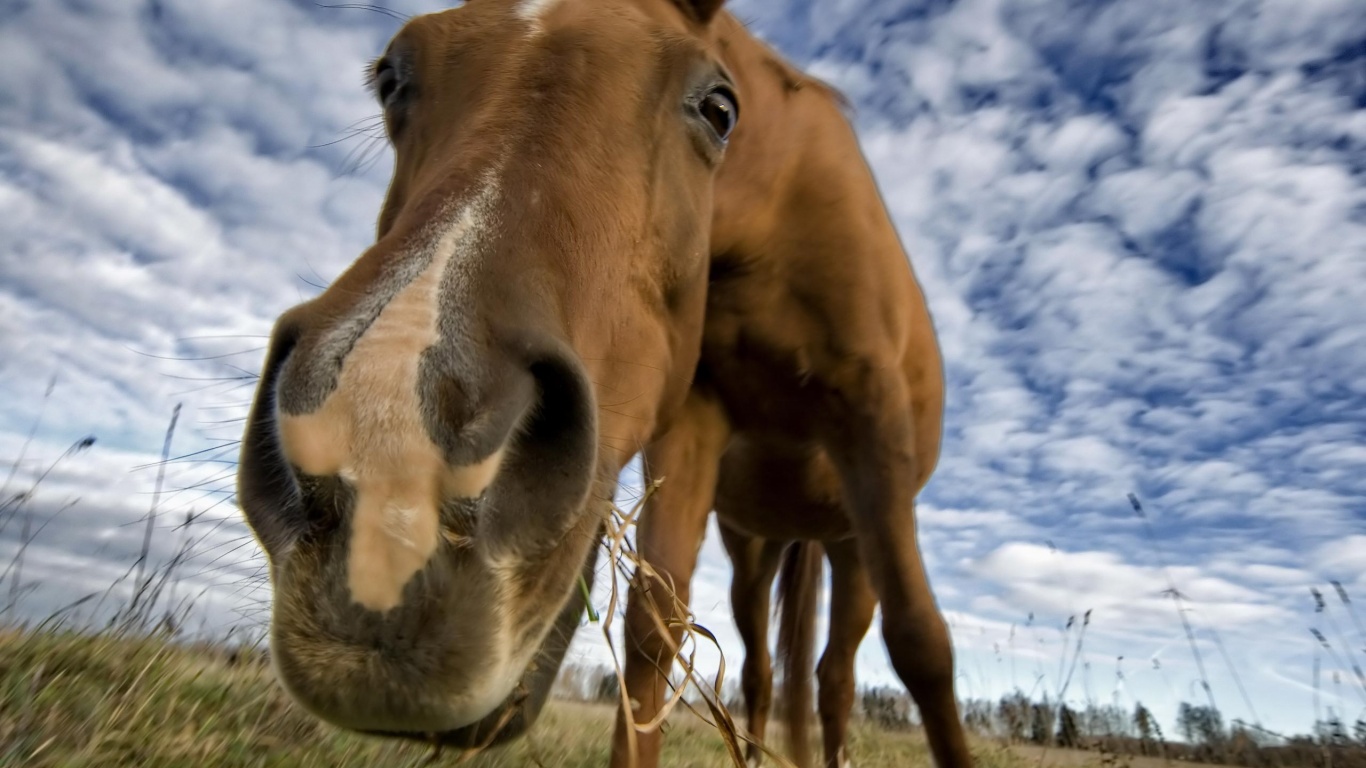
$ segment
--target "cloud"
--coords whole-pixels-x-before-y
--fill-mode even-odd
[[[1149,624],[1159,616],[1170,619],[1168,574],[1157,568],[1137,566],[1124,562],[1118,554],[1110,552],[1067,552],[1033,544],[1011,543],[998,548],[974,564],[979,575],[1004,587],[1008,603],[1035,612],[1061,616],[1082,606],[1105,614],[1105,618],[1126,626],[1140,627]],[[1259,592],[1220,578],[1203,575],[1196,568],[1172,568],[1169,575],[1178,583],[1185,598],[1198,605],[1207,618],[1220,626],[1231,627],[1288,618],[1286,611],[1266,601]]]
[[[1357,534],[1325,543],[1315,552],[1315,559],[1330,573],[1335,572],[1347,574],[1366,574],[1366,535]]]

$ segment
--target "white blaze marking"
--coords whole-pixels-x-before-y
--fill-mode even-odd
[[[448,268],[462,270],[475,253],[497,185],[491,174],[478,194],[465,205],[432,247],[430,264],[390,300],[344,358],[336,387],[317,411],[300,416],[280,415],[281,440],[287,457],[299,470],[312,475],[339,475],[356,489],[348,562],[348,586],[354,601],[372,610],[384,612],[400,604],[404,585],[430,560],[441,540],[439,510],[444,498],[479,496],[493,480],[503,457],[501,449],[473,466],[447,467],[441,451],[428,435],[418,388],[422,353],[440,340],[441,285]]]
[[[548,12],[563,0],[522,0],[516,11],[518,17],[524,21],[532,25],[534,33],[542,31],[541,20]]]

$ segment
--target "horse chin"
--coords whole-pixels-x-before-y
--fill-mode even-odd
[[[464,750],[477,749],[503,744],[524,734],[537,720],[546,703],[572,638],[583,616],[586,605],[576,594],[571,596],[554,621],[549,631],[507,698],[481,719],[471,724],[450,730],[422,733],[382,731],[366,731],[372,734],[422,741],[436,745]],[[591,590],[599,547],[590,547],[580,572]]]
[[[371,735],[392,737],[425,742],[440,746],[466,750],[498,745],[521,735],[533,724],[540,711],[529,713],[523,708],[526,698],[524,686],[519,687],[492,711],[477,722],[456,729],[426,733],[419,733],[396,731],[362,731]]]

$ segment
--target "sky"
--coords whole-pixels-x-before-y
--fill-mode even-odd
[[[997,696],[1013,688],[1072,701],[1147,705],[1172,733],[1177,703],[1206,701],[1180,616],[1187,618],[1221,712],[1284,733],[1307,731],[1316,716],[1366,716],[1366,687],[1350,669],[1366,663],[1366,240],[1366,5],[1356,0],[797,0],[728,6],[787,57],[848,95],[860,141],[929,300],[947,363],[948,409],[942,462],[918,505],[922,550],[957,647],[959,696]],[[361,73],[400,23],[388,14],[289,0],[0,0],[0,384],[0,497],[38,488],[0,520],[0,606],[10,616],[43,617],[120,579],[135,559],[153,508],[152,562],[186,551],[173,599],[190,603],[197,632],[251,631],[267,619],[260,556],[232,502],[234,442],[273,318],[331,281],[368,245],[391,165]],[[728,564],[714,535],[705,543],[693,593],[698,620],[718,633],[733,671],[742,655],[727,607]],[[894,682],[876,628],[859,652],[860,682]],[[592,626],[578,636],[572,658],[592,664],[609,658]],[[443,3],[397,0],[379,4],[403,16],[440,9]],[[181,407],[160,489],[157,461],[175,406]],[[1336,579],[1359,604],[1351,614],[1329,584]],[[1126,494],[1140,497],[1146,516],[1135,515]]]

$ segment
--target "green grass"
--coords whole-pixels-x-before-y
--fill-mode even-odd
[[[259,657],[235,656],[222,647],[178,645],[159,638],[0,629],[0,765],[47,766],[367,766],[401,767],[422,765],[432,754],[427,746],[355,735],[325,725],[291,704]],[[519,766],[570,768],[607,765],[613,713],[609,706],[554,702],[528,737],[463,763],[484,768]],[[911,732],[887,732],[859,723],[854,724],[849,755],[860,768],[931,765],[922,734]],[[679,715],[668,725],[663,765],[667,768],[727,766],[726,751],[716,731],[690,715]],[[1022,768],[1032,765],[1002,747],[980,742],[976,749],[981,768]],[[449,750],[438,764],[456,765],[459,756]]]

